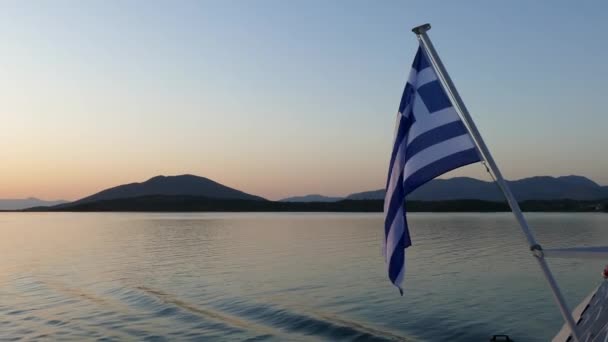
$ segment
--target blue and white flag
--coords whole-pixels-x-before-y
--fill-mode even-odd
[[[388,173],[384,206],[385,220],[385,235],[383,250],[390,280],[403,294],[402,285],[405,269],[405,249],[411,245],[411,241],[406,219],[406,210],[405,199],[407,195],[425,183],[449,171],[481,160],[473,141],[441,84],[422,46],[420,46],[416,54],[408,80],[398,109],[395,137]]]

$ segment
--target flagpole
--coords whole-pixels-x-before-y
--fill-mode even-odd
[[[538,262],[541,269],[551,289],[555,300],[559,308],[564,319],[571,330],[571,334],[575,341],[581,341],[577,331],[575,322],[555,279],[552,274],[544,257],[542,248],[537,242],[517,202],[480,134],[455,86],[445,68],[426,32],[431,28],[430,24],[425,24],[412,29],[422,43],[445,87],[451,95],[455,102],[455,104],[476,144],[481,155],[504,195],[521,229],[527,240],[534,257]]]

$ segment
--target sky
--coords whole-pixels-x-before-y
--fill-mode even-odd
[[[608,1],[329,1],[325,0],[179,1],[33,1],[9,0],[0,3],[0,198],[76,199],[115,185],[145,180],[157,175],[195,174],[271,199],[313,193],[341,195],[384,187],[397,108],[418,42],[410,28],[428,22],[433,25],[429,35],[504,175],[510,179],[539,175],[584,175],[603,185],[608,184],[606,85],[608,74]],[[475,163],[444,176],[467,176],[490,180],[481,165]]]

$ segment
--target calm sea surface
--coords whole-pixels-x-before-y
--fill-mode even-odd
[[[518,341],[548,341],[561,327],[561,319],[533,258],[529,254],[523,238],[510,214],[412,214],[410,220],[414,246],[409,249],[405,297],[388,283],[381,253],[382,216],[378,214],[240,214],[41,213],[1,213],[0,218],[0,340],[210,340],[289,341],[308,340],[383,341],[387,340],[430,341],[487,341],[492,334],[507,333]],[[530,222],[544,246],[608,245],[608,214],[527,214]],[[551,265],[571,305],[578,304],[601,280],[602,262],[552,259]]]

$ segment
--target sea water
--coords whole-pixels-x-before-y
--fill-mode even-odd
[[[348,341],[487,341],[494,334],[508,334],[517,341],[548,341],[563,325],[557,307],[514,219],[507,213],[414,213],[409,216],[413,246],[408,249],[404,297],[388,282],[381,250],[383,223],[382,214],[282,213],[0,213],[0,340],[68,340],[303,341],[307,340]],[[535,213],[526,215],[544,247],[608,245],[608,214],[549,214]],[[603,262],[581,260],[548,260],[572,308],[602,281]]]

